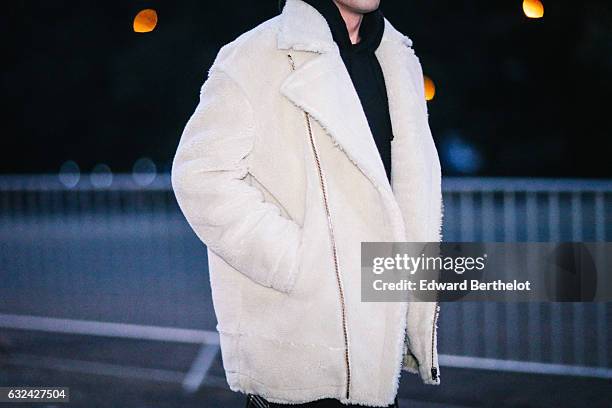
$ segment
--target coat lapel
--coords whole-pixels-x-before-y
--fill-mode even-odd
[[[425,101],[416,83],[422,80],[422,75],[415,68],[418,64],[411,47],[411,39],[398,32],[386,19],[384,34],[376,54],[384,75],[389,102],[389,108],[394,138],[392,145],[392,179],[390,184],[386,176],[385,170],[358,96],[343,62],[326,21],[313,7],[300,0],[287,0],[281,16],[276,46],[282,50],[302,51],[316,54],[308,56],[281,84],[280,92],[297,106],[310,114],[324,129],[334,142],[379,191],[393,219],[394,236],[396,240],[426,241],[429,218],[428,205],[435,182],[430,165],[435,148],[430,138]]]
[[[382,192],[386,194],[391,193],[391,188],[381,159],[357,93],[340,55],[326,20],[315,8],[300,0],[287,0],[282,12],[277,40],[278,49],[304,51],[315,54],[299,65],[285,80],[279,91],[294,104],[308,113],[322,126],[335,145],[340,148],[360,171]]]
[[[285,80],[280,89],[281,93],[296,105],[310,114],[326,131],[333,141],[374,185],[381,189],[391,189],[379,154],[359,98],[337,49],[316,56],[299,67]]]

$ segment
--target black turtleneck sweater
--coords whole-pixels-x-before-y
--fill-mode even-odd
[[[356,44],[351,43],[347,28],[338,8],[332,0],[303,0],[314,7],[326,19],[335,42],[358,95],[389,180],[391,172],[391,141],[393,137],[384,78],[380,65],[374,53],[380,43],[384,30],[384,20],[381,10],[377,10],[364,14],[359,31],[360,41]]]

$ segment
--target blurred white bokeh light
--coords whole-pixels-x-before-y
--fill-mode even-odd
[[[149,158],[144,157],[139,159],[134,163],[132,171],[132,175],[135,182],[137,184],[140,186],[147,186],[154,182],[156,178],[157,174],[157,169],[155,163]]]
[[[113,175],[111,170],[109,166],[105,164],[97,164],[93,169],[90,175],[90,180],[92,185],[96,188],[102,188],[111,187],[113,180]]]
[[[58,176],[60,182],[67,188],[74,188],[78,183],[80,179],[80,169],[78,165],[75,161],[69,160],[61,165]]]

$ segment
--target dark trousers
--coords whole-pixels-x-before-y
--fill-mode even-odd
[[[246,408],[364,408],[360,405],[342,405],[339,400],[333,399],[323,399],[301,404],[281,404],[269,402],[262,397],[250,394],[248,394],[246,402]],[[399,408],[397,395],[394,403],[385,408]]]

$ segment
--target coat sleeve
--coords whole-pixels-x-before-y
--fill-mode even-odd
[[[283,216],[280,209],[274,204],[266,201],[262,192],[246,180],[249,169],[249,156],[252,150],[257,129],[252,107],[242,88],[221,68],[214,65],[209,72],[209,77],[201,88],[199,103],[185,127],[173,162],[171,178],[177,201],[188,222],[199,238],[214,252],[234,268],[259,284],[287,293],[292,290],[299,267],[299,256],[301,244],[301,227],[294,221]]]
[[[440,307],[436,302],[423,301],[422,300],[409,303],[407,315],[407,330],[403,364],[404,370],[418,374],[425,384],[440,385],[440,369],[438,361],[437,338],[437,318]],[[432,242],[441,241],[441,218],[433,216],[439,213],[441,216],[441,198],[439,164],[436,151],[435,158],[436,162],[431,164],[434,172],[434,181],[437,185],[432,190],[433,194],[431,198],[430,209],[433,215],[429,217],[433,223],[428,227],[428,231],[431,235],[428,240]],[[422,113],[425,117],[423,122],[424,130],[431,138],[431,133],[428,122],[428,112],[425,97],[424,80],[422,67],[417,56],[413,55],[411,70],[412,76],[415,81],[415,88],[420,99],[417,103],[422,107]]]
[[[414,55],[414,76],[416,79],[416,88],[418,94],[421,98],[419,102],[422,107],[424,117],[423,124],[424,126],[423,131],[427,133],[427,139],[429,140],[432,151],[431,158],[432,186],[432,195],[430,198],[429,213],[429,224],[428,229],[431,234],[428,241],[433,242],[442,241],[442,229],[443,207],[441,185],[441,169],[438,152],[435,145],[429,124],[429,118],[428,105],[426,101],[424,79],[423,69],[418,56]]]

